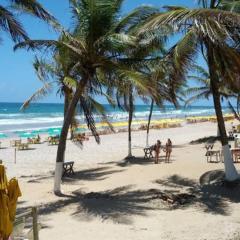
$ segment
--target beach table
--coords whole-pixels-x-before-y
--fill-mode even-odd
[[[234,163],[240,163],[240,148],[233,148],[232,147],[231,152],[233,159]]]
[[[19,147],[17,146],[21,144],[21,140],[12,140],[10,143],[11,146],[14,147]]]
[[[152,147],[147,147],[143,149],[144,153],[144,158],[147,159],[153,158],[153,153],[152,155],[153,150]]]
[[[17,148],[19,150],[28,150],[29,148],[29,144],[27,143],[22,143],[18,145]]]

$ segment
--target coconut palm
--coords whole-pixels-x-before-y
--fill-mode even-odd
[[[184,92],[185,95],[190,96],[185,102],[185,106],[187,106],[197,101],[203,99],[207,99],[208,101],[211,96],[212,98],[212,94],[210,82],[210,78],[209,74],[203,67],[195,65],[193,69],[195,70],[196,74],[197,75],[189,75],[188,78],[194,80],[197,84],[198,82],[198,86],[191,87],[187,87]],[[233,98],[231,97],[236,98],[237,94],[232,91],[224,85],[219,86],[219,92],[221,96],[221,100],[223,101],[224,99]]]
[[[23,12],[29,14],[30,14],[41,19],[45,21],[51,22],[55,22],[55,20],[53,16],[48,13],[38,1],[34,0],[10,0],[6,1],[9,2],[9,6],[6,7],[2,5],[0,5],[0,30],[1,30],[10,34],[14,42],[18,42],[23,40],[27,40],[28,38],[27,34],[24,29],[21,23],[17,18],[17,13],[19,12]]]
[[[174,47],[176,53],[175,58],[176,66],[179,64],[185,65],[185,69],[191,65],[198,51],[202,51],[208,63],[211,89],[213,96],[215,109],[221,136],[221,141],[223,148],[225,170],[226,180],[233,181],[239,177],[233,162],[229,147],[228,142],[221,105],[219,87],[223,84],[235,91],[239,89],[240,81],[236,78],[240,64],[240,55],[237,50],[239,39],[240,15],[229,11],[222,10],[226,4],[232,3],[235,1],[204,0],[200,1],[202,4],[202,8],[195,9],[191,9],[180,7],[168,7],[166,12],[158,14],[147,23],[144,27],[145,30],[150,29],[158,29],[167,24],[174,26],[174,29],[185,32],[184,36]],[[181,71],[179,67],[177,68]]]
[[[26,47],[30,48],[38,48],[47,47],[56,51],[56,49],[68,48],[71,53],[71,58],[74,63],[72,71],[73,77],[70,82],[75,82],[75,87],[73,96],[64,121],[60,138],[57,154],[55,176],[54,193],[61,193],[60,184],[66,145],[66,140],[69,128],[76,108],[78,104],[84,113],[90,129],[95,132],[93,117],[89,112],[89,105],[94,106],[93,101],[89,102],[91,95],[104,94],[103,87],[111,85],[113,70],[123,72],[123,69],[126,69],[126,64],[121,64],[122,60],[127,54],[127,50],[135,48],[137,38],[124,33],[128,30],[132,28],[139,23],[139,19],[148,17],[154,11],[151,7],[143,6],[137,9],[127,16],[119,20],[119,14],[123,0],[71,0],[70,2],[75,23],[73,31],[70,33],[64,30],[61,33],[65,36],[58,41],[52,40],[26,41],[16,46],[16,48]],[[95,101],[94,104],[98,106],[98,110],[101,111],[101,107]],[[99,143],[99,138],[96,132],[96,139]],[[62,27],[58,26],[59,30]]]

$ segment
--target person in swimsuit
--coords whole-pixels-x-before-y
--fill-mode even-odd
[[[172,143],[170,139],[168,139],[166,143],[165,151],[166,153],[166,160],[165,160],[168,164],[170,162],[170,158],[172,150]]]
[[[159,162],[159,158],[161,146],[161,144],[160,140],[157,140],[157,142],[154,146],[155,156],[155,164],[158,164]]]

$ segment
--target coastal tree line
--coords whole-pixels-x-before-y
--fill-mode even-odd
[[[199,98],[212,96],[216,113],[221,142],[223,147],[224,161],[226,180],[235,181],[239,176],[234,166],[228,143],[228,139],[225,127],[221,103],[221,98],[237,97],[240,86],[239,72],[240,62],[239,34],[240,26],[240,1],[228,0],[199,0],[198,8],[192,9],[180,6],[167,6],[161,9],[150,6],[142,6],[121,17],[121,11],[123,0],[69,0],[73,23],[70,28],[66,29],[35,0],[13,0],[9,3],[19,11],[24,11],[44,20],[59,32],[59,39],[35,40],[29,39],[22,26],[13,13],[0,5],[0,29],[9,32],[16,44],[15,50],[22,48],[39,52],[48,51],[52,57],[44,58],[43,55],[36,57],[34,65],[37,75],[44,85],[29,98],[23,106],[24,109],[32,102],[48,94],[52,88],[58,87],[58,92],[64,97],[64,120],[57,152],[55,174],[54,192],[57,194],[61,193],[61,178],[66,146],[66,142],[69,131],[76,123],[74,116],[79,109],[84,114],[87,125],[98,143],[100,143],[100,138],[95,125],[94,112],[102,116],[102,121],[108,124],[109,128],[114,130],[106,116],[104,106],[95,99],[100,96],[105,97],[111,106],[118,106],[129,113],[128,141],[129,145],[128,157],[132,157],[131,148],[131,126],[136,98],[140,98],[145,102],[151,105],[150,110],[147,134],[148,134],[154,104],[162,108],[167,101],[178,107],[180,101],[188,94],[192,95],[187,103]],[[204,86],[194,88],[186,86],[189,77],[201,82]],[[180,37],[175,46],[168,47],[167,41],[180,32]],[[196,60],[199,55],[206,61],[207,69],[197,66]],[[194,72],[199,75],[188,76]]]

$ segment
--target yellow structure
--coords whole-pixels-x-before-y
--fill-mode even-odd
[[[13,225],[15,218],[16,210],[17,198],[21,196],[21,192],[18,183],[17,179],[13,178],[8,182],[6,174],[5,168],[1,163],[0,165],[0,240],[7,240],[11,234],[13,230]]]

